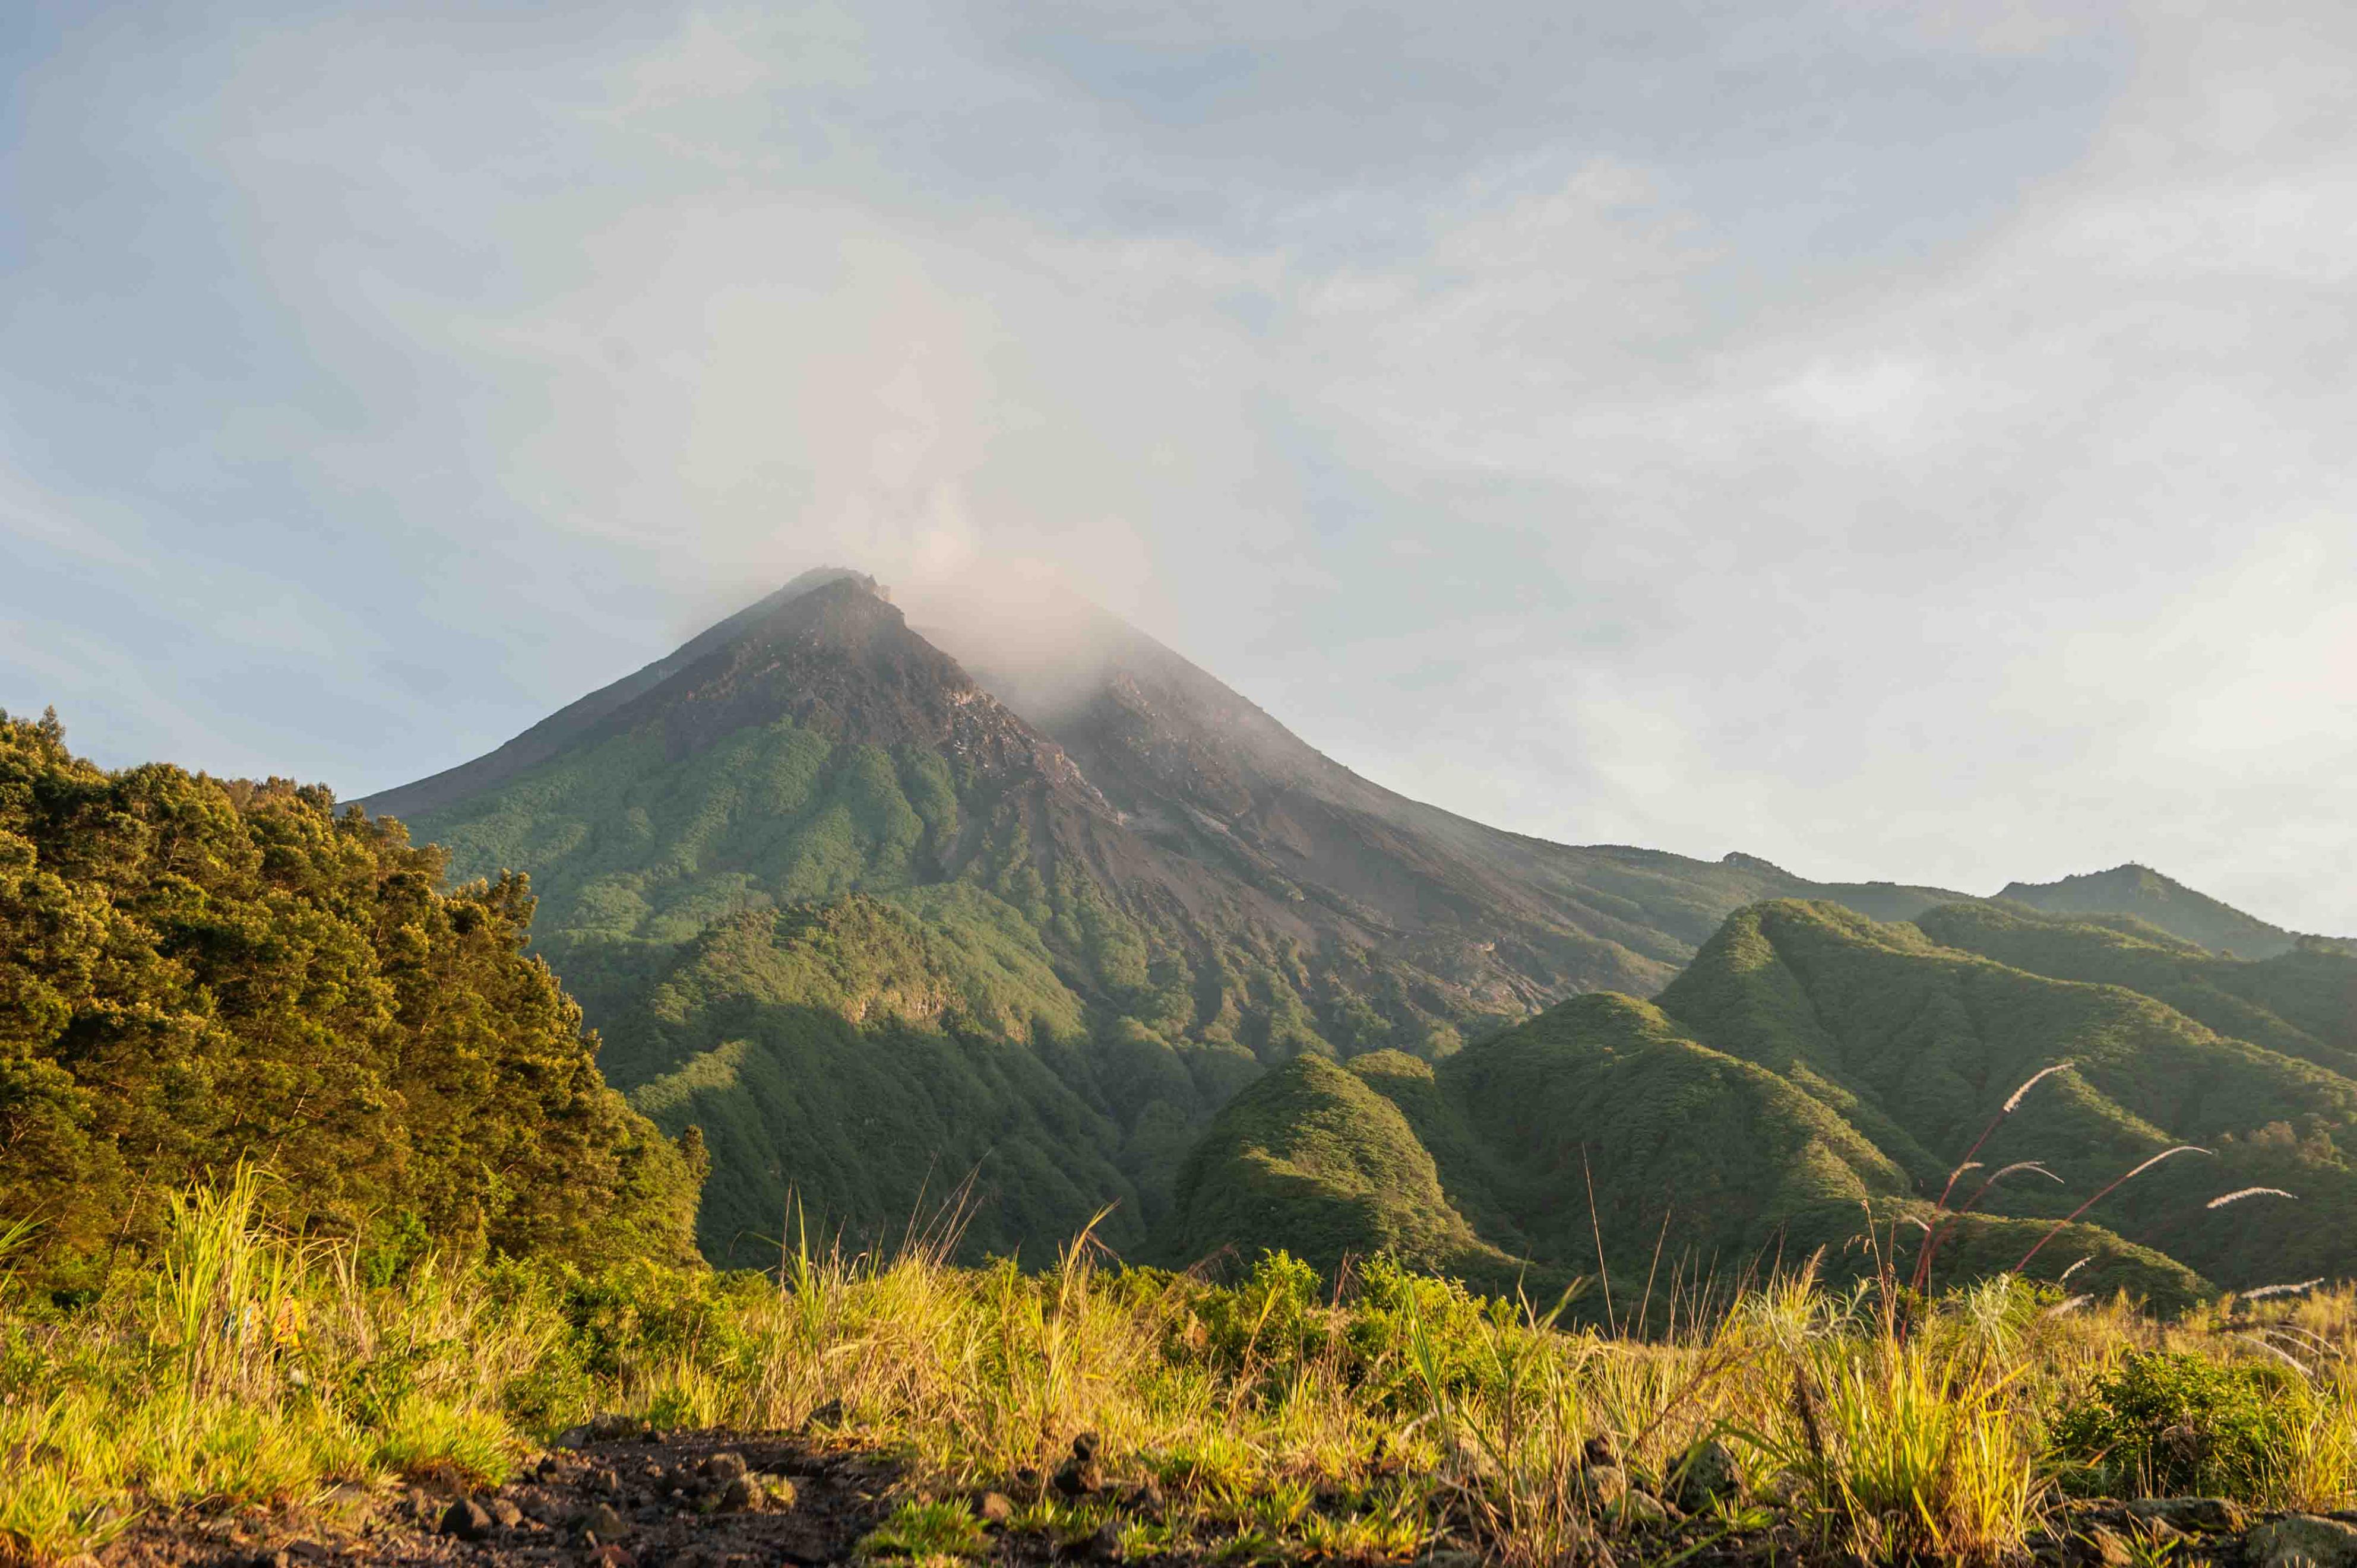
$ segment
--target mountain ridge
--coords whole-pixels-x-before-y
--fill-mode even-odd
[[[457,877],[526,870],[541,902],[533,940],[605,1035],[612,1078],[668,1133],[705,1127],[713,1170],[698,1239],[714,1257],[737,1260],[793,1192],[819,1193],[863,1237],[903,1222],[926,1194],[973,1177],[977,1238],[1001,1247],[1077,1227],[1109,1196],[1127,1205],[1106,1234],[1132,1244],[1185,1231],[1191,1155],[1241,1090],[1298,1057],[1373,1064],[1349,1084],[1321,1078],[1306,1101],[1436,1105],[1392,1059],[1443,1069],[1466,1046],[1587,993],[1663,993],[1741,911],[1790,897],[1834,900],[1857,920],[1907,919],[1987,902],[1902,884],[1813,884],[1752,855],[1706,862],[1632,846],[1564,846],[1485,826],[1389,791],[1330,759],[1184,657],[1092,607],[1047,617],[1028,645],[972,627],[924,634],[872,577],[832,568],[800,578],[476,761],[360,802],[445,845]],[[1801,1151],[1857,1138],[1913,1176],[1935,1159],[1900,1113],[1871,1096],[1792,1079],[1751,1093]],[[1436,1221],[1492,1267],[1529,1229],[1534,1167],[1480,1165],[1442,1148],[1436,1180],[1466,1196],[1456,1221]],[[1656,1065],[1676,1081],[1751,1082],[1745,1073],[1655,1041]],[[2220,1019],[2268,1005],[2230,1000],[2227,970],[2184,982]],[[2329,1063],[2339,1046],[2282,1016],[2276,1038]],[[2296,1014],[2319,983],[2286,972],[2266,995]],[[1821,1104],[1850,1131],[1817,1135],[1792,1091]],[[839,1144],[814,1131],[854,1114],[871,1135]],[[1476,1145],[1399,1110],[1414,1134]]]

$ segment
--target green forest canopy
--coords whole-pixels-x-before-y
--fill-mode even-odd
[[[264,1163],[283,1186],[282,1207],[302,1224],[357,1237],[379,1251],[433,1242],[472,1252],[687,1256],[703,1158],[700,1136],[668,1141],[605,1084],[595,1063],[597,1041],[544,963],[523,950],[533,901],[521,875],[443,889],[441,852],[411,847],[398,824],[371,822],[317,787],[217,779],[159,763],[109,773],[70,755],[53,713],[31,723],[0,714],[0,1225],[30,1219],[35,1268],[59,1289],[86,1286],[113,1256],[150,1240],[167,1193],[244,1159]]]

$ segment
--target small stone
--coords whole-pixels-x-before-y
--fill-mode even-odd
[[[775,1511],[790,1511],[795,1507],[799,1499],[798,1490],[793,1481],[784,1476],[771,1474],[757,1477],[756,1482],[763,1496],[763,1508]]]
[[[845,1408],[841,1400],[836,1398],[829,1400],[813,1410],[806,1420],[805,1425],[831,1426],[839,1425],[845,1418]]]
[[[501,1529],[511,1530],[518,1528],[523,1520],[522,1509],[513,1501],[505,1498],[491,1498],[481,1505],[495,1523]]]
[[[443,1515],[438,1527],[441,1533],[469,1541],[481,1541],[493,1531],[492,1517],[471,1498],[462,1498],[451,1504]]]
[[[597,1568],[637,1568],[636,1559],[631,1552],[617,1545],[608,1543],[597,1545],[589,1554],[589,1562]]]
[[[586,1426],[577,1425],[562,1432],[555,1440],[555,1446],[568,1450],[579,1450],[586,1447],[591,1440],[589,1429]]]
[[[1587,1439],[1583,1445],[1583,1461],[1586,1467],[1619,1469],[1620,1466],[1617,1439],[1609,1432],[1598,1434]]]
[[[612,1507],[601,1502],[589,1509],[580,1519],[579,1529],[600,1542],[610,1541],[626,1532],[630,1526]]]
[[[1016,1513],[1015,1504],[1006,1494],[996,1491],[986,1491],[981,1495],[976,1504],[976,1514],[985,1524],[1001,1527],[1010,1524]]]
[[[289,1542],[285,1550],[291,1558],[300,1563],[316,1563],[327,1561],[331,1554],[326,1546],[316,1541],[306,1539],[298,1539]]]
[[[703,1463],[702,1471],[706,1477],[725,1483],[745,1476],[748,1472],[748,1466],[741,1454],[734,1451],[721,1451],[711,1455]]]
[[[1161,1488],[1153,1479],[1149,1478],[1133,1489],[1128,1498],[1128,1506],[1135,1511],[1145,1513],[1157,1513],[1163,1508],[1165,1500]]]
[[[617,1412],[608,1412],[596,1415],[587,1425],[587,1433],[592,1440],[605,1442],[620,1441],[641,1437],[650,1430],[650,1424],[641,1418]]]
[[[761,1494],[749,1477],[740,1474],[726,1482],[718,1495],[717,1507],[720,1511],[736,1512],[757,1510],[761,1505]]]
[[[2309,1568],[2357,1568],[2357,1526],[2313,1515],[2292,1515],[2251,1530],[2244,1539],[2244,1560],[2250,1568],[2293,1568],[2299,1563]]]
[[[1667,1525],[1681,1517],[1677,1510],[1652,1494],[1640,1488],[1631,1487],[1623,1494],[1617,1510],[1620,1519],[1626,1524],[1643,1527]]]
[[[608,1495],[619,1493],[621,1484],[618,1473],[611,1468],[600,1468],[585,1478],[585,1485],[590,1488]]]

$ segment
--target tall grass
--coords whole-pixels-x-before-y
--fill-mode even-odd
[[[770,1276],[621,1265],[597,1274],[507,1262],[461,1269],[429,1256],[390,1282],[373,1281],[345,1245],[287,1236],[270,1223],[268,1184],[243,1171],[173,1203],[162,1249],[84,1305],[0,1302],[0,1560],[46,1563],[103,1546],[135,1520],[317,1503],[338,1484],[490,1485],[562,1429],[608,1411],[682,1425],[808,1429],[814,1440],[883,1448],[907,1460],[910,1505],[982,1483],[1017,1489],[1028,1524],[1079,1538],[1112,1520],[1135,1553],[1173,1548],[1400,1562],[1448,1535],[1511,1564],[1560,1562],[1648,1528],[1639,1494],[1665,1492],[1698,1444],[1721,1443],[1749,1487],[1689,1536],[1757,1529],[1762,1509],[1829,1547],[1872,1556],[2013,1557],[2081,1473],[2052,1450],[2051,1434],[2134,1351],[2167,1351],[2266,1373],[2287,1393],[2284,1451],[2250,1501],[2320,1509],[2357,1501],[2357,1293],[2308,1288],[2160,1324],[2114,1300],[2062,1313],[2054,1290],[2000,1277],[1912,1310],[1903,1334],[1871,1283],[1841,1293],[1803,1270],[1770,1278],[1655,1340],[1564,1327],[1556,1309],[1488,1300],[1372,1259],[1339,1292],[1279,1255],[1229,1286],[1119,1265],[1084,1231],[1042,1272],[953,1266],[938,1228],[892,1252],[853,1256],[793,1245]],[[1157,1481],[1170,1505],[1150,1520],[1020,1487],[1015,1477],[1050,1471],[1080,1432],[1093,1432],[1116,1482]]]

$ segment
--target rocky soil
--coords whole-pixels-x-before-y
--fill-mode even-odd
[[[102,1552],[100,1568],[797,1568],[859,1561],[861,1544],[908,1495],[894,1462],[873,1455],[830,1450],[802,1434],[653,1433],[616,1422],[577,1433],[502,1487],[486,1491],[428,1484],[389,1494],[344,1487],[315,1507],[138,1523]],[[2031,1547],[2026,1568],[2357,1568],[2357,1511],[2327,1516],[2262,1515],[2216,1498],[2073,1504]],[[1082,1564],[1122,1561],[1120,1520],[1160,1520],[1167,1503],[1158,1487],[1126,1480],[1083,1440],[1072,1459],[1049,1475],[1012,1477],[1007,1489],[952,1499],[978,1523],[981,1550],[996,1564]],[[1716,1509],[1716,1477],[1687,1477],[1672,1502],[1628,1487],[1613,1466],[1597,1463],[1582,1479],[1607,1527],[1586,1568],[1665,1562],[1723,1565],[1856,1561],[1759,1509]],[[1019,1498],[1059,1497],[1098,1503],[1106,1521],[1077,1539],[1022,1528]],[[1482,1568],[1469,1530],[1446,1530],[1416,1568]],[[1208,1540],[1198,1550],[1158,1553],[1146,1561],[1173,1565],[1225,1559]]]
[[[522,1568],[526,1564],[588,1568],[746,1568],[847,1563],[857,1541],[883,1518],[898,1471],[890,1462],[861,1455],[824,1453],[798,1436],[703,1433],[598,1437],[582,1434],[497,1489],[474,1493],[452,1487],[414,1487],[387,1499],[348,1489],[317,1508],[136,1526],[104,1552],[105,1568]]]

